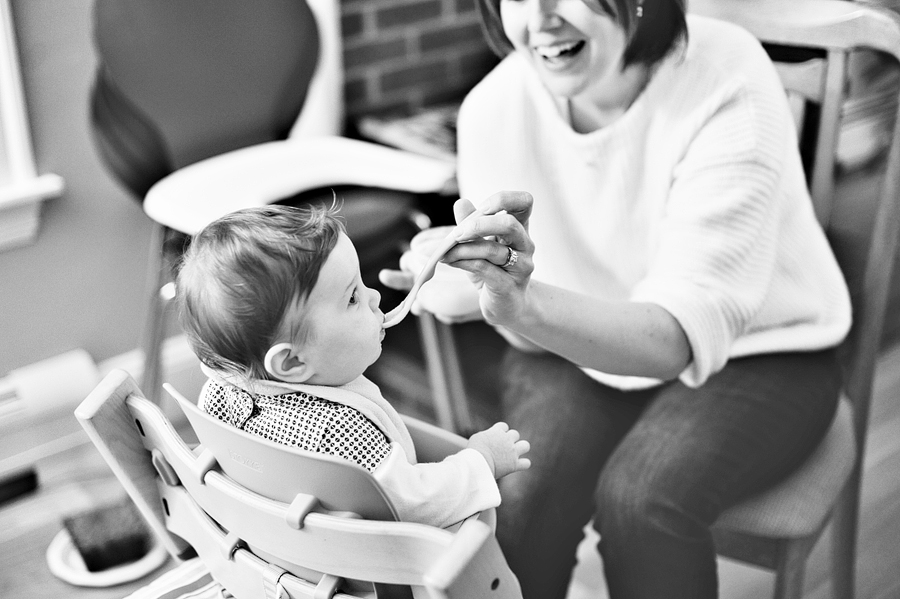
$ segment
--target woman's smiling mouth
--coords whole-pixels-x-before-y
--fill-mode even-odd
[[[573,56],[582,50],[585,45],[585,41],[573,41],[575,42],[558,43],[550,45],[545,45],[535,46],[534,50],[544,61],[551,62],[555,62]]]

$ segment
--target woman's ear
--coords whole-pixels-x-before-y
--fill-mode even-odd
[[[283,342],[270,347],[264,358],[264,367],[269,375],[280,381],[294,383],[302,383],[308,380],[314,373],[312,367],[301,359],[297,346],[291,343]]]

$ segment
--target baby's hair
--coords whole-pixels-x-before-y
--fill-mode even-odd
[[[335,246],[344,226],[338,216],[336,206],[292,206],[270,205],[245,209],[231,213],[209,224],[193,238],[180,266],[176,287],[182,325],[193,348],[201,362],[214,369],[252,378],[270,378],[264,367],[264,356],[274,342],[288,308],[295,302],[306,299],[315,285],[322,266]]]

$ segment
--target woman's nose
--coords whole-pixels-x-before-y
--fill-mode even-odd
[[[558,27],[561,23],[561,18],[556,11],[557,7],[557,0],[529,0],[529,11],[528,26],[530,31],[539,31]]]

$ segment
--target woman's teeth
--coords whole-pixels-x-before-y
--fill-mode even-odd
[[[553,59],[565,55],[572,54],[580,50],[584,43],[583,41],[578,41],[569,43],[557,44],[550,46],[539,46],[535,48],[536,52],[542,57],[546,59]]]

